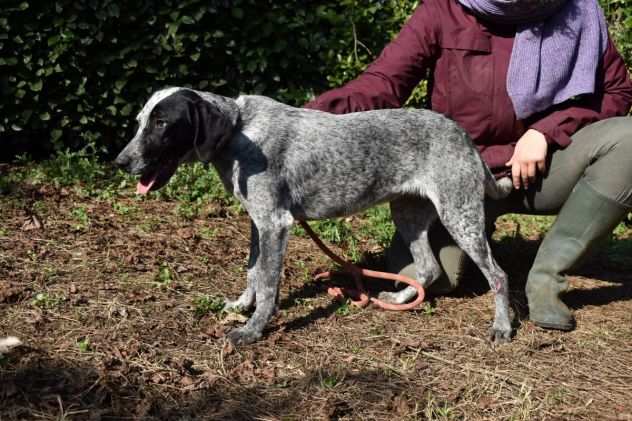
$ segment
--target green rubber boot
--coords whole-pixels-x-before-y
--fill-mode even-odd
[[[580,180],[561,209],[555,222],[541,244],[532,267],[528,275],[526,290],[531,321],[543,328],[571,331],[575,326],[575,321],[569,308],[560,300],[559,295],[569,287],[564,273],[579,263],[580,259],[585,256],[594,244],[612,232],[631,208],[600,195],[585,180]]]

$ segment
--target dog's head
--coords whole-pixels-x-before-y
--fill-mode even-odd
[[[140,180],[137,186],[137,193],[146,194],[150,191],[157,190],[165,185],[181,163],[194,161],[202,150],[208,160],[214,159],[215,154],[233,134],[235,122],[225,111],[221,109],[221,105],[201,96],[193,90],[182,88],[168,88],[155,92],[146,103],[137,117],[139,126],[135,136],[120,153],[115,161],[118,166],[133,175],[140,175]]]

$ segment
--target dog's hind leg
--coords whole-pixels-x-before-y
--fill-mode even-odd
[[[254,342],[262,336],[263,330],[277,310],[278,291],[284,257],[287,247],[290,228],[293,222],[292,216],[288,213],[279,212],[279,215],[268,215],[253,220],[251,241],[253,254],[249,271],[248,278],[251,283],[245,292],[246,298],[250,298],[248,288],[254,288],[254,293],[256,304],[256,309],[244,327],[232,330],[227,336],[233,344],[245,344]]]
[[[255,301],[255,293],[256,275],[255,266],[259,252],[259,244],[258,231],[254,223],[251,220],[251,235],[250,252],[248,264],[247,281],[247,286],[240,296],[235,300],[226,302],[224,306],[223,310],[227,312],[236,312],[249,311],[254,307]]]
[[[434,256],[428,240],[428,230],[437,217],[434,207],[428,199],[408,197],[394,200],[390,204],[392,218],[404,242],[408,245],[416,267],[416,279],[422,286],[427,287],[441,275],[441,269]],[[380,299],[387,302],[401,304],[408,302],[417,295],[417,290],[411,285],[398,292],[383,292],[378,295]]]
[[[484,203],[481,195],[467,194],[458,196],[458,203],[452,203],[454,196],[444,194],[439,204],[435,204],[439,218],[457,244],[477,265],[490,284],[491,289],[495,292],[495,317],[490,333],[491,339],[498,343],[510,341],[512,332],[510,319],[508,281],[506,273],[502,270],[493,257],[490,246],[487,240],[485,230],[485,220]]]

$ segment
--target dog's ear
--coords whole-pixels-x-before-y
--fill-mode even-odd
[[[191,114],[193,115],[192,122],[194,125],[194,144],[199,146],[204,145],[203,149],[210,152],[212,157],[222,149],[232,136],[235,128],[235,121],[227,113],[222,111],[217,105],[205,100],[200,100],[195,103],[195,111]]]

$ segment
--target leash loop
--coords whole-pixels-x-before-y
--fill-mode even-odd
[[[335,262],[343,268],[343,271],[337,272],[326,272],[315,275],[317,280],[330,277],[339,274],[349,274],[353,277],[356,287],[355,289],[336,287],[329,287],[328,294],[336,298],[341,298],[345,296],[350,296],[353,304],[362,308],[366,307],[370,302],[382,309],[393,311],[403,311],[415,309],[424,301],[425,295],[425,289],[415,280],[403,275],[377,271],[361,268],[349,262],[344,260],[327,247],[312,229],[308,223],[304,221],[299,221],[302,228],[306,231],[309,236],[323,252]],[[370,278],[390,280],[396,282],[402,282],[413,287],[417,290],[418,294],[415,300],[409,303],[401,304],[396,304],[388,303],[373,297],[369,297],[361,278]]]

